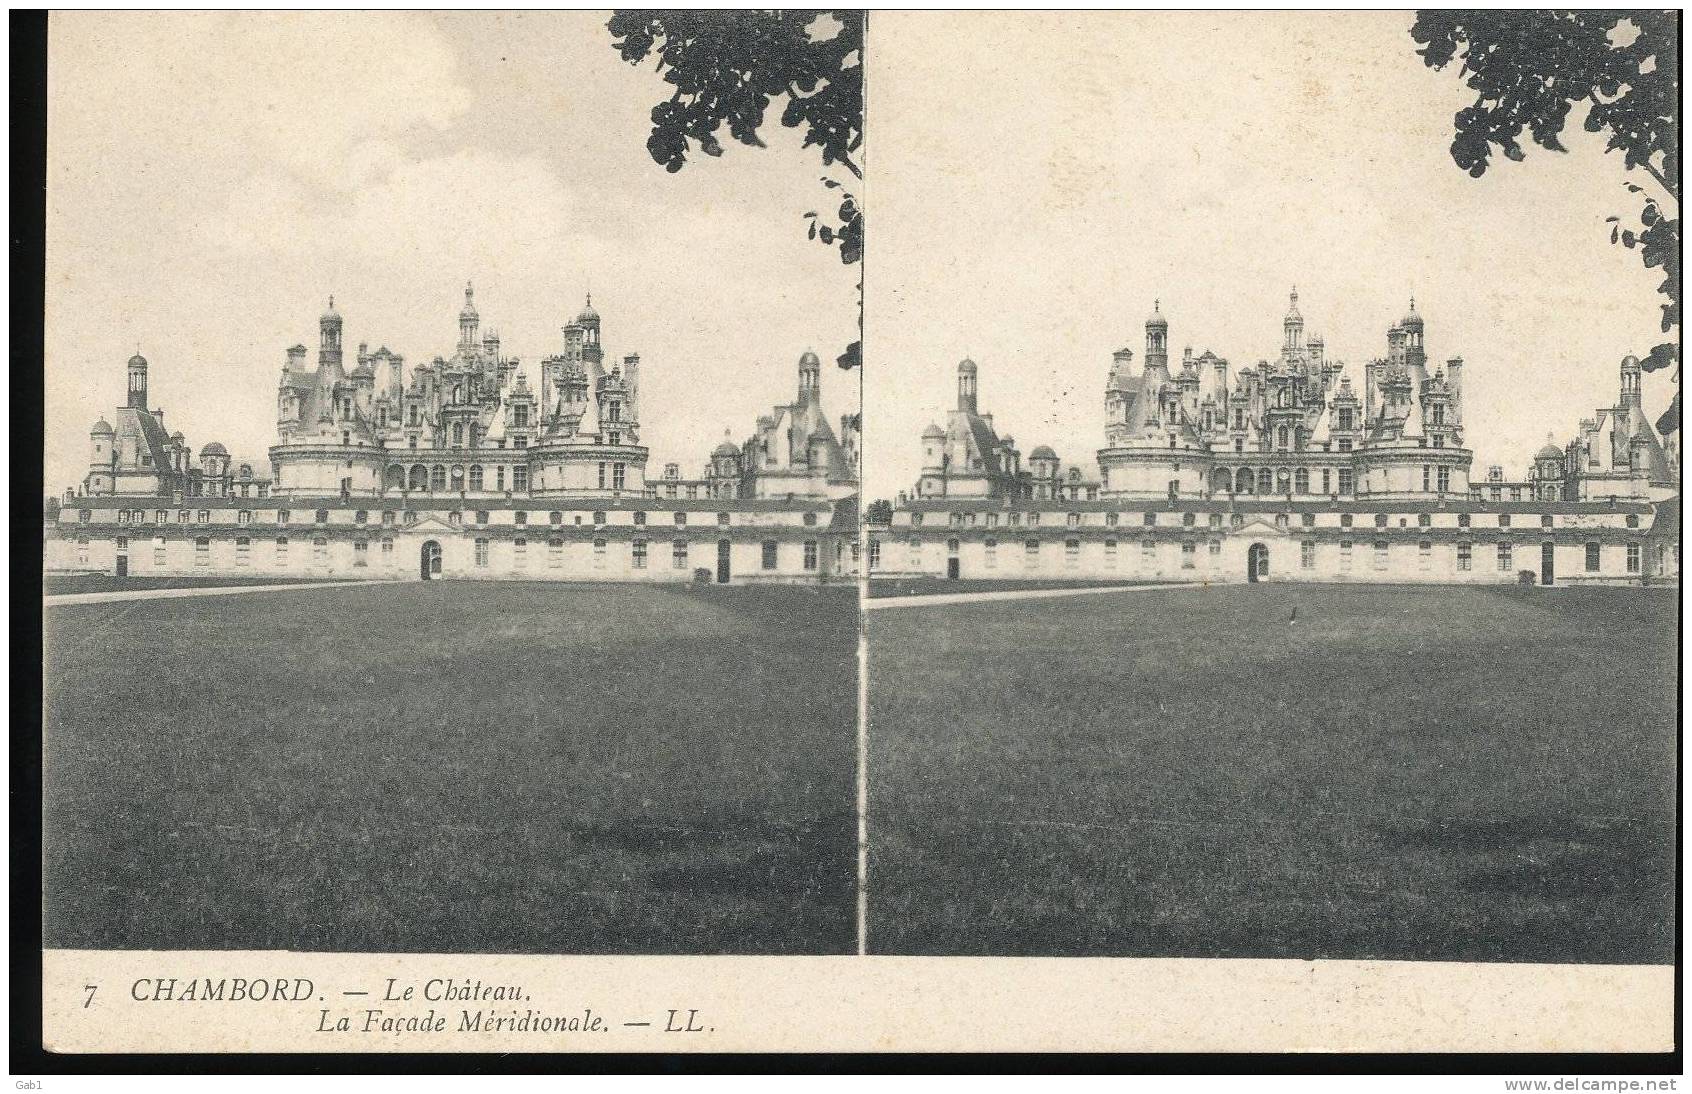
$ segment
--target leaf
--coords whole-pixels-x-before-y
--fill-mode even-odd
[[[1666,436],[1679,431],[1680,417],[1681,394],[1677,391],[1672,400],[1670,405],[1658,419],[1656,423],[1656,428],[1659,434]]]

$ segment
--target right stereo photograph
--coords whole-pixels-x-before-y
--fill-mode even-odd
[[[865,306],[868,791],[867,950],[886,955],[1265,959],[1669,966],[1676,956],[1677,669],[1680,520],[1678,17],[1673,13],[1426,12],[876,14],[866,93],[875,143]]]

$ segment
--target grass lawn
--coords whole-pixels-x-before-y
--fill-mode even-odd
[[[178,577],[129,576],[121,578],[106,574],[82,573],[78,574],[48,574],[43,577],[43,595],[223,587],[254,585],[314,584],[337,580],[333,578],[303,578],[283,576],[267,577],[232,577],[228,576]]]
[[[469,952],[838,953],[854,949],[856,602],[853,589],[651,587],[448,581],[47,608],[45,867],[47,945],[55,947],[266,949]]]
[[[1393,587],[1266,584],[920,608],[869,614],[871,734],[871,950],[886,953],[1259,957],[1661,963],[1674,960],[1677,590]]]
[[[943,577],[917,577],[871,578],[868,595],[872,599],[997,591],[1116,587],[1124,587],[1155,583],[1146,581],[1051,579],[984,579],[950,580]]]

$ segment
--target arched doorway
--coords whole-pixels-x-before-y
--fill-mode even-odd
[[[1248,581],[1253,582],[1267,580],[1269,572],[1269,554],[1267,546],[1261,543],[1255,543],[1250,546],[1248,553]]]
[[[421,550],[421,576],[424,581],[440,577],[442,569],[442,550],[438,541],[430,540],[424,543]]]

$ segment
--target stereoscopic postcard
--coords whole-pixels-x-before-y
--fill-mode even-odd
[[[1680,15],[1674,11],[59,11],[46,18],[41,783],[42,961],[42,1061],[117,1053],[1624,1053],[1644,1072],[1678,1050],[1680,403]]]

